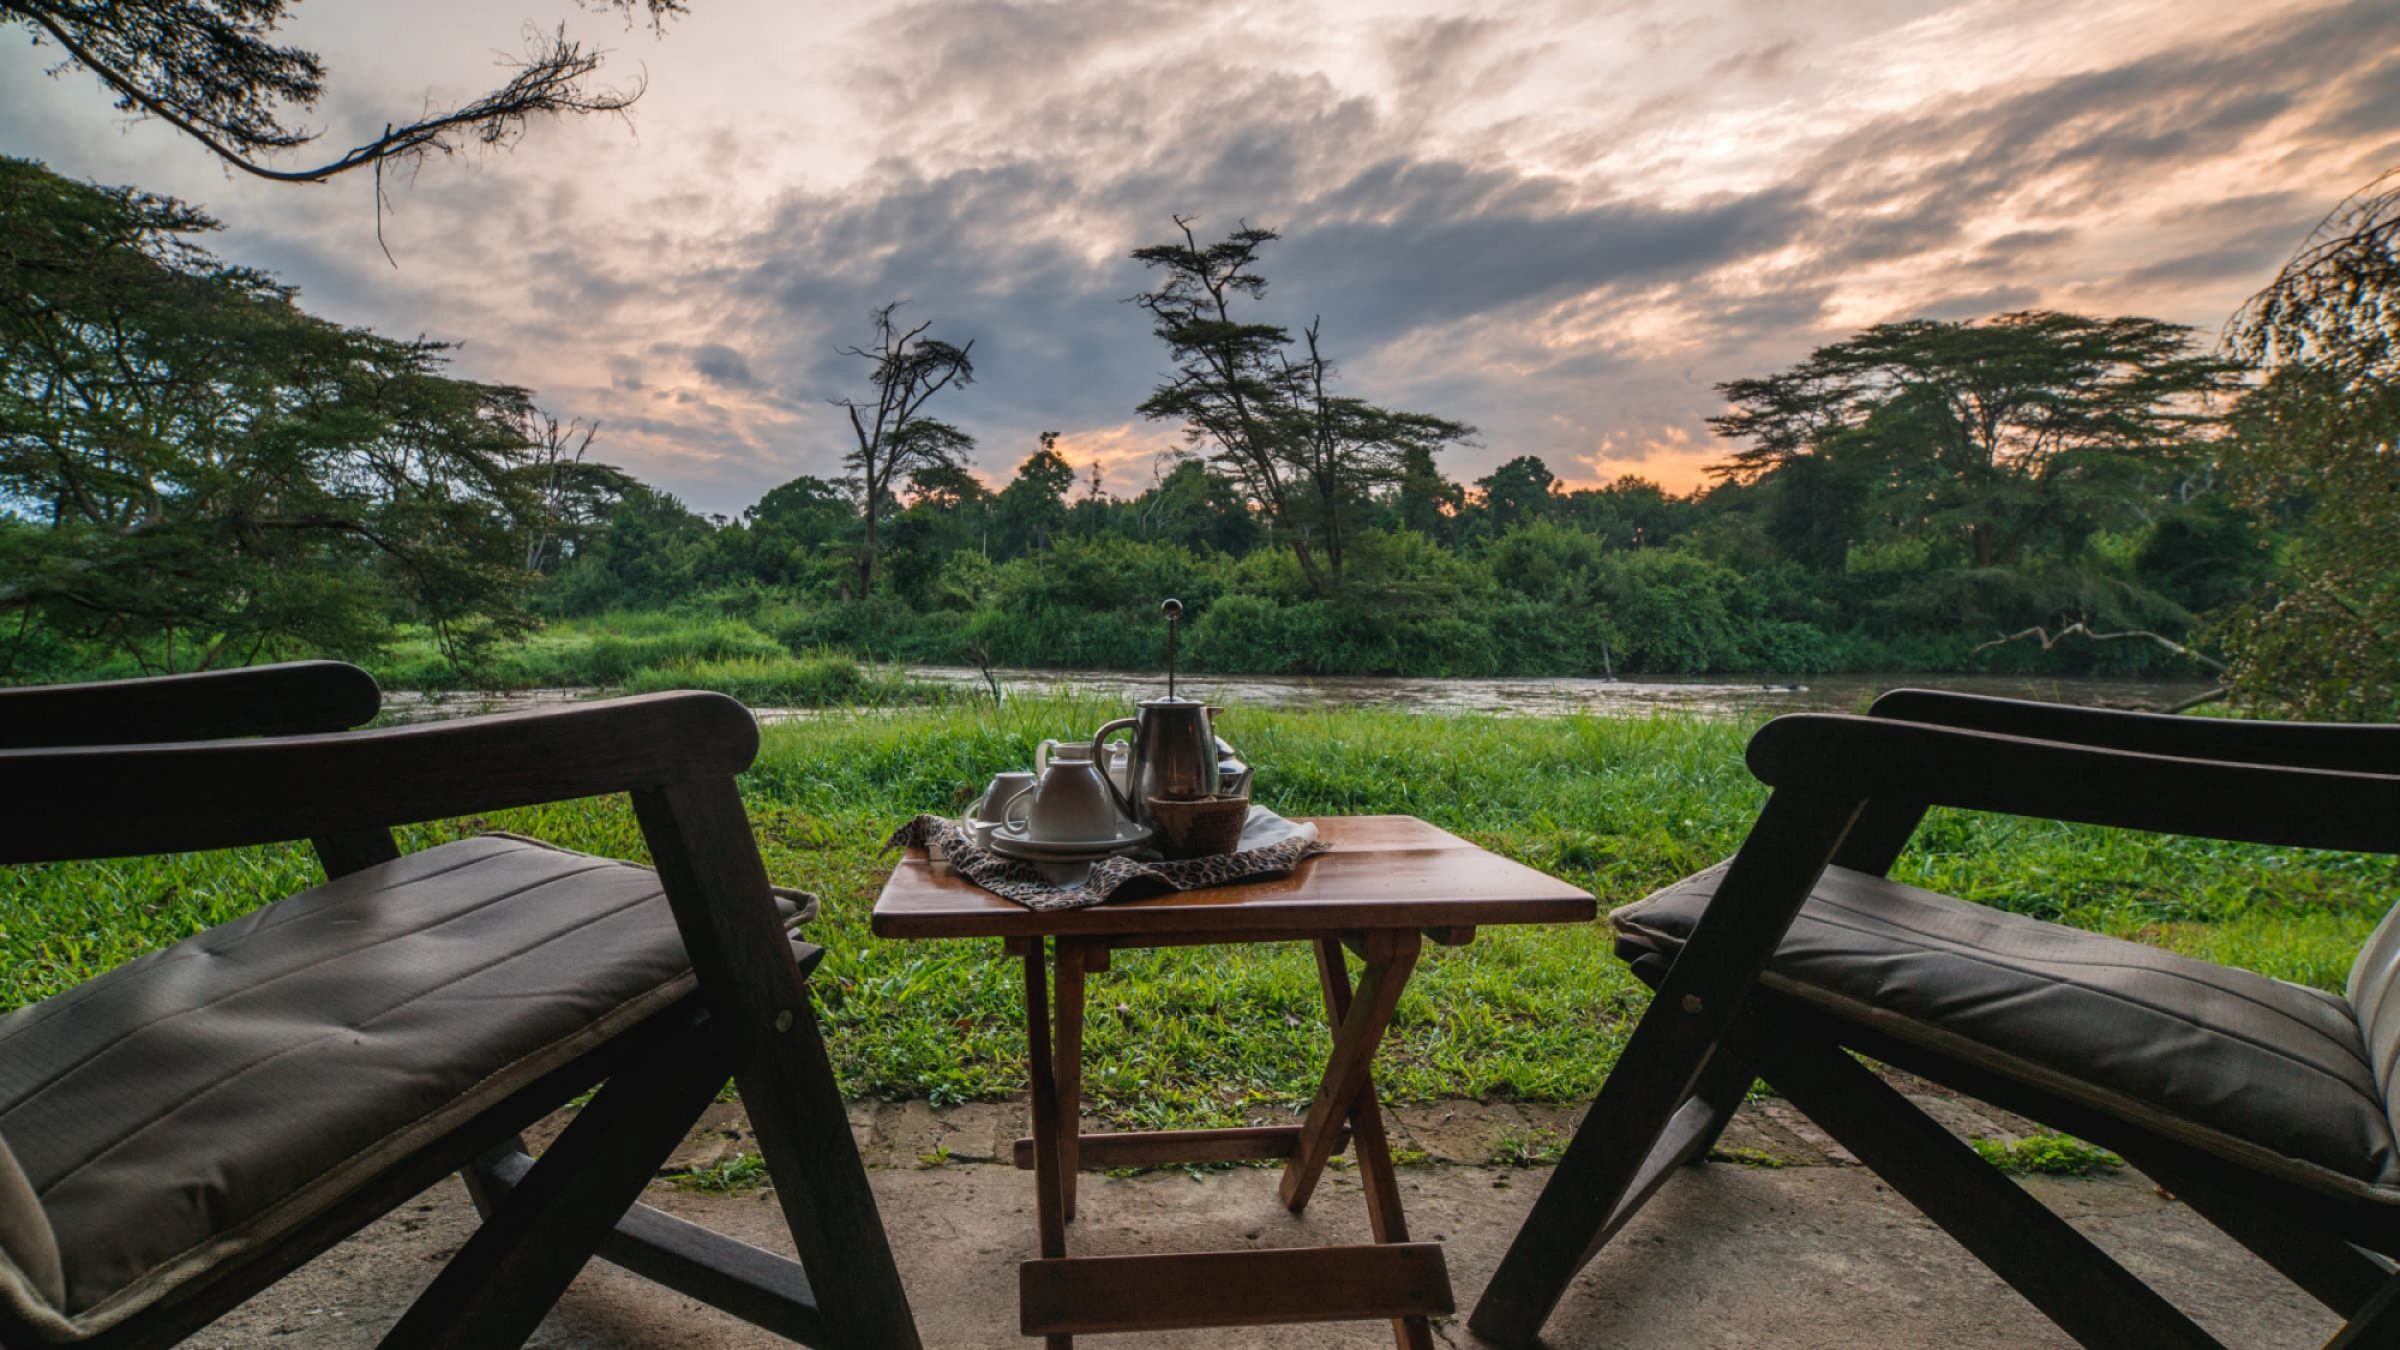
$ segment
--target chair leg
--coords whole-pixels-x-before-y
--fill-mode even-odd
[[[2337,1314],[2352,1318],[2392,1284],[2393,1264],[2331,1234],[2306,1227],[2209,1184],[2197,1174],[2158,1168],[2149,1160],[2129,1152],[2128,1160],[2205,1218]]]
[[[410,1307],[381,1343],[387,1347],[503,1347],[520,1345],[530,1336],[721,1088],[732,1070],[725,1045],[709,1028],[707,1013],[693,1012],[689,1023],[640,1063],[612,1078]]]
[[[772,906],[769,886],[736,784],[728,778],[636,790],[634,804],[707,1004],[729,1020],[732,1039],[746,1048],[734,1074],[798,1255],[817,1296],[829,1345],[911,1350],[921,1343],[819,1030],[807,982]]]
[[[1531,1343],[1575,1275],[1682,1163],[1704,1156],[1752,1082],[1751,1069],[1720,1049],[1688,1074],[1682,1066],[1622,1058],[1605,1083],[1470,1318],[1470,1328],[1485,1339],[1505,1344]],[[1617,1162],[1628,1157],[1641,1160],[1630,1169]]]
[[[2387,1281],[2379,1291],[2355,1312],[2349,1321],[2326,1345],[2326,1350],[2362,1350],[2366,1347],[2389,1347],[2400,1344],[2400,1276]]]
[[[1702,1104],[1709,1123],[1685,1161],[1694,1165],[1705,1161],[1744,1102],[1756,1080],[1756,1073],[1732,1051],[1720,1046],[1707,1065],[1694,1094],[1694,1099]]]
[[[1728,1038],[1775,1089],[2079,1343],[2092,1347],[2186,1347],[2218,1350],[2220,1344],[2085,1237],[1858,1062],[1805,1011],[1761,992]]]
[[[1584,1247],[1577,1269],[1588,1263],[1639,1211],[1679,1167],[1702,1164],[1745,1098],[1756,1076],[1748,1065],[1722,1046],[1711,1057],[1693,1093],[1676,1112],[1622,1196]]]
[[[1711,906],[1661,982],[1655,997],[1470,1318],[1472,1331],[1505,1345],[1533,1341],[1598,1238],[1622,1208],[1637,1207],[1674,1163],[1657,1166],[1669,1127],[1690,1105],[1703,1075],[1770,958],[1860,810],[1861,803],[1839,792],[1774,792],[1721,883]],[[1718,1105],[1702,1101],[1664,1154],[1679,1162],[1713,1133]]]

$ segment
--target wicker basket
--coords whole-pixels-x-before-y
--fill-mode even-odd
[[[1169,860],[1227,854],[1235,852],[1250,806],[1249,798],[1221,796],[1195,800],[1169,800],[1150,796],[1145,803],[1157,832],[1156,845]]]

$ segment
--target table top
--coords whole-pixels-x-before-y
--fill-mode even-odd
[[[1060,911],[1033,911],[976,886],[919,848],[909,849],[877,899],[870,926],[878,937],[901,939],[1073,935],[1227,934],[1260,940],[1279,934],[1402,928],[1460,928],[1497,924],[1585,922],[1597,916],[1596,900],[1584,891],[1409,816],[1311,817],[1331,850],[1306,861],[1285,878]]]

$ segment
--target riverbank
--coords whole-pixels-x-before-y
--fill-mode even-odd
[[[1434,715],[1487,715],[1515,717],[1697,715],[1753,720],[1789,712],[1862,712],[1882,691],[1908,686],[2093,707],[2160,711],[2187,703],[2213,687],[2203,682],[1981,674],[1885,673],[1835,675],[1770,674],[1756,677],[1491,678],[1184,676],[1179,693],[1234,710],[1371,709]],[[1005,700],[1087,699],[1124,706],[1165,693],[1162,675],[1104,670],[919,666],[862,668],[845,656],[820,654],[807,658],[738,658],[656,666],[614,685],[496,685],[486,688],[415,687],[391,682],[409,678],[407,671],[385,671],[387,721],[415,721],[535,708],[621,694],[676,689],[706,689],[740,698],[767,724],[849,710],[985,705]]]
[[[1151,695],[1164,683],[1164,645],[1150,667],[1074,666],[1074,652],[1061,652],[1062,665],[1041,667],[879,663],[840,643],[825,644],[737,618],[636,611],[554,622],[520,641],[496,645],[463,665],[452,661],[424,631],[410,632],[366,663],[388,689],[441,692],[605,688],[634,693],[664,688],[702,688],[730,694],[756,707],[907,706],[1063,691],[1127,699]],[[1911,683],[2104,706],[2170,708],[2212,687],[2197,677],[2076,675],[2064,660],[2046,666],[2012,647],[1975,660],[1900,669],[1800,670],[1758,665],[1696,673],[1619,670],[1608,675],[1529,672],[1449,676],[1298,673],[1261,652],[1263,664],[1248,668],[1220,652],[1214,669],[1184,667],[1189,691],[1231,706],[1398,706],[1427,711],[1556,714],[1666,710],[1741,711],[1755,705],[1796,711],[1858,707],[1878,689]]]
[[[657,611],[630,611],[554,622],[524,637],[466,652],[448,652],[424,629],[404,629],[388,646],[359,660],[413,717],[457,715],[459,709],[534,706],[581,697],[690,688],[726,693],[771,716],[810,709],[921,707],[1061,694],[1135,701],[1164,688],[1163,648],[1155,668],[1047,667],[877,663],[845,645],[812,645],[804,632],[774,632],[742,618]],[[1760,667],[1704,673],[1404,675],[1243,672],[1220,651],[1217,670],[1184,669],[1183,691],[1230,707],[1354,707],[1538,716],[1686,711],[1741,716],[1757,712],[1855,710],[1885,688],[1913,685],[2098,706],[2156,709],[2175,708],[2214,688],[2210,681],[2176,676],[2074,674],[2066,661],[2028,664],[2024,650],[2013,648],[1988,657],[1904,668],[1827,672]],[[34,683],[131,678],[147,673],[123,654],[88,652],[15,674]]]
[[[849,1094],[951,1103],[1005,1098],[1022,1088],[1021,1010],[1014,972],[991,943],[882,943],[867,933],[867,916],[890,860],[879,843],[914,812],[958,810],[991,773],[1027,762],[1040,738],[1088,731],[1120,709],[1115,702],[1015,698],[1006,703],[828,716],[771,726],[743,788],[771,875],[825,897],[812,936],[831,951],[815,982],[841,1080]],[[1622,904],[1732,852],[1765,795],[1742,767],[1741,747],[1759,718],[1425,717],[1379,710],[1241,710],[1223,728],[1258,768],[1261,800],[1286,814],[1411,813]],[[2319,987],[2339,988],[2355,951],[2400,886],[2396,861],[2157,838],[1940,812],[1930,819],[1895,874],[1953,894],[2225,961]],[[1325,1051],[1315,973],[1300,950],[1254,947],[1123,953],[1088,1030],[1094,1111],[1117,1125],[1216,1125],[1307,1099]],[[1596,925],[1573,930],[1496,930],[1427,961],[1400,1005],[1378,1077],[1398,1102],[1464,1097],[1561,1104],[1590,1098],[1646,1001]],[[313,856],[296,845],[213,854],[12,869],[0,874],[0,1007],[32,1001],[316,880]],[[403,830],[407,848],[496,827],[615,857],[644,856],[632,812],[621,799],[580,802]]]

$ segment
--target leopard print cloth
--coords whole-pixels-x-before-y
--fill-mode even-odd
[[[1055,884],[1033,866],[978,847],[971,834],[959,821],[921,814],[889,836],[883,848],[924,847],[982,888],[1039,912],[1095,906],[1113,899],[1134,899],[1284,876],[1306,859],[1329,850],[1330,845],[1315,837],[1290,837],[1273,844],[1236,853],[1176,861],[1142,860],[1124,856],[1107,857],[1093,864],[1080,884]]]

